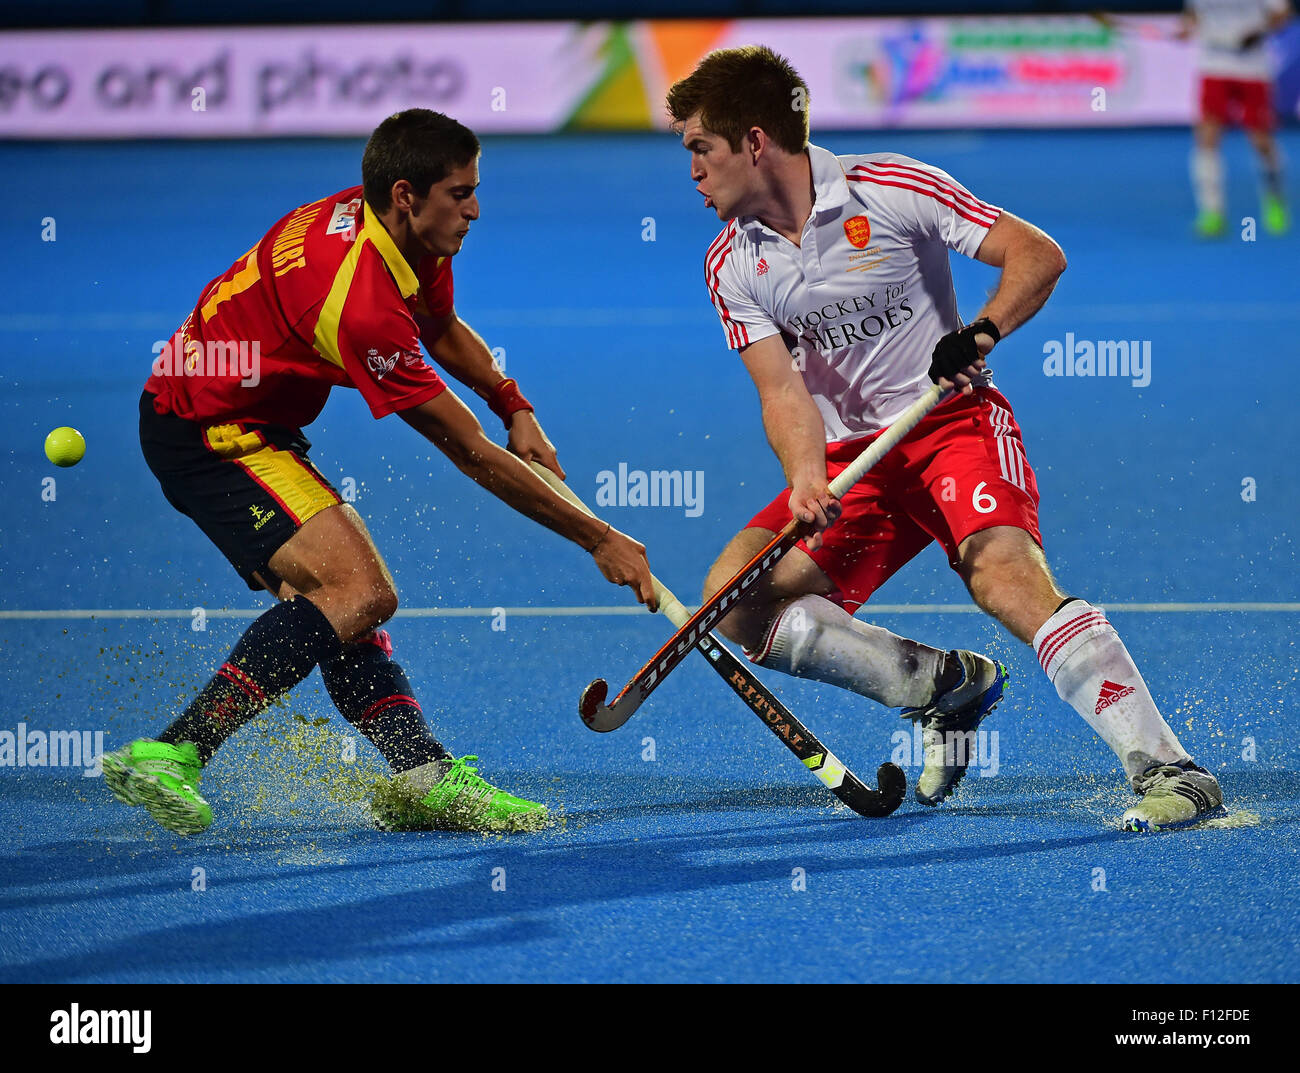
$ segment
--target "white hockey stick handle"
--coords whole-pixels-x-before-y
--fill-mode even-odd
[[[679,629],[690,619],[691,614],[688,610],[660,580],[652,574],[651,576],[659,606],[659,613],[663,614]],[[529,463],[538,476],[544,480],[561,496],[588,515],[596,516],[557,475],[536,461]]]
[[[945,399],[952,392],[942,390],[936,383],[874,440],[870,446],[836,477],[829,484],[829,492],[835,499],[840,499],[890,450],[919,424],[921,420]]]

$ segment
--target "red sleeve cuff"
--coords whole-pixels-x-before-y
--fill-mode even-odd
[[[376,403],[371,401],[370,406],[373,417],[377,419],[405,410],[413,408],[438,396],[446,390],[447,386],[445,382],[425,386],[406,395],[398,397],[386,397]]]

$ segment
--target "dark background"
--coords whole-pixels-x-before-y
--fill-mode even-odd
[[[1088,13],[1100,5],[1086,0],[932,0],[923,4],[884,0],[823,0],[795,6],[790,0],[710,0],[545,0],[369,0],[362,4],[349,0],[223,0],[216,11],[211,0],[47,0],[37,3],[0,3],[0,28],[141,26],[154,25],[248,24],[410,21],[569,19],[624,19],[662,17],[720,18],[799,15],[806,16],[1068,13]],[[1109,11],[1178,11],[1184,5],[1168,0],[1113,0],[1103,6]]]

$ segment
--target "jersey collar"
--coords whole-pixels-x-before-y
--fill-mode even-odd
[[[850,200],[849,187],[843,170],[835,154],[820,147],[810,144],[808,149],[809,153],[815,194],[814,214],[840,208]]]
[[[379,216],[368,203],[364,203],[365,223],[359,237],[363,240],[368,239],[379,253],[392,274],[404,300],[419,292],[418,276],[398,250],[393,240],[381,222]]]
[[[840,208],[850,200],[850,193],[844,172],[834,153],[810,143],[808,149],[814,193],[813,216]],[[744,229],[770,231],[757,216],[745,216],[738,219],[739,226]]]

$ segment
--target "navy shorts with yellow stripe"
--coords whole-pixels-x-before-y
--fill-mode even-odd
[[[342,501],[340,495],[307,457],[311,445],[300,429],[244,422],[206,426],[167,413],[158,414],[153,405],[155,396],[145,390],[140,401],[140,435],[143,454],[170,505],[191,518],[225,556],[253,590],[262,588],[253,573],[269,577],[268,562],[311,516]]]

